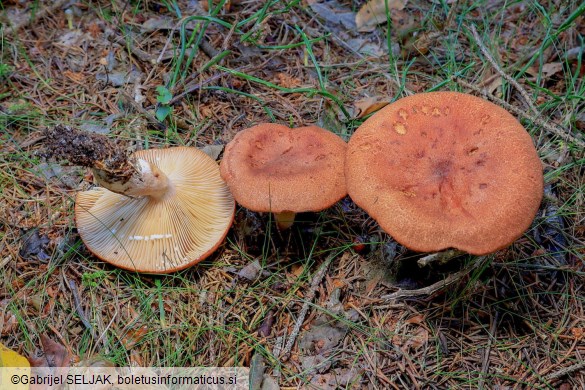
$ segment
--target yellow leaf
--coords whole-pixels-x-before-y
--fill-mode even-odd
[[[31,371],[29,361],[23,356],[7,348],[2,344],[0,342],[0,389],[7,389],[24,390],[28,389],[28,385],[22,384],[21,383],[15,384],[12,381],[13,376],[16,375],[19,377],[26,376],[30,376]]]
[[[393,10],[402,10],[405,6],[408,0],[371,0],[364,4],[358,12],[356,16],[356,23],[358,31],[363,32],[373,31],[376,25],[387,22],[387,10],[389,12]]]

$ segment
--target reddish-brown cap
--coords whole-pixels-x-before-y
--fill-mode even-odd
[[[167,273],[182,269],[201,261],[215,250],[222,242],[233,221],[235,203],[225,183],[220,177],[218,164],[205,153],[195,148],[176,147],[165,149],[152,149],[136,152],[133,156],[155,166],[169,178],[170,188],[162,199],[154,199],[147,196],[133,197],[118,194],[101,187],[78,193],[76,199],[75,213],[77,228],[82,239],[90,251],[100,258],[117,266],[131,271],[151,273]]]
[[[293,212],[320,211],[332,205],[347,194],[345,184],[343,163],[347,144],[338,136],[331,132],[316,126],[309,126],[292,129],[282,125],[265,123],[239,132],[226,147],[220,167],[221,175],[229,187],[236,201],[246,208],[254,211],[279,213],[288,211]]]
[[[504,109],[478,97],[454,92],[433,92],[414,95],[401,99],[379,111],[360,126],[349,141],[345,167],[348,192],[352,199],[378,222],[382,228],[403,245],[416,251],[427,252],[456,248],[472,254],[486,254],[508,246],[529,227],[539,207],[543,193],[543,181],[542,166],[530,136],[519,122]]]

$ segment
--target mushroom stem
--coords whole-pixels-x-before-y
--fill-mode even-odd
[[[166,175],[146,160],[128,156],[125,150],[106,136],[99,134],[80,131],[74,128],[59,125],[52,128],[48,128],[44,130],[46,148],[44,156],[58,160],[66,160],[66,164],[82,166],[91,168],[98,183],[110,191],[124,195],[137,197],[142,196],[149,196],[155,199],[162,199],[172,187]]]
[[[171,184],[166,175],[157,167],[142,159],[136,159],[132,164],[134,168],[130,178],[114,176],[108,172],[97,168],[92,168],[96,181],[102,186],[113,192],[133,197],[148,196],[158,200],[162,199],[169,191]]]
[[[278,229],[282,231],[287,229],[291,227],[293,225],[296,214],[295,212],[289,211],[284,211],[280,213],[273,213]]]

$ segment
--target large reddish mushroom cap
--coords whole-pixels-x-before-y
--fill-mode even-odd
[[[338,135],[316,126],[309,126],[292,129],[283,125],[266,123],[240,131],[226,147],[220,167],[221,175],[229,187],[236,201],[250,210],[273,213],[319,211],[331,206],[347,194],[346,190],[343,165],[347,145]]]
[[[543,193],[542,165],[529,135],[520,123],[504,109],[478,97],[454,92],[434,92],[415,95],[401,99],[379,111],[360,126],[349,141],[345,167],[348,192],[352,199],[378,222],[380,226],[402,244],[416,251],[427,252],[455,248],[474,254],[486,254],[508,246],[529,227],[539,207]]]

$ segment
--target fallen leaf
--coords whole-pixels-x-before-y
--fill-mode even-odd
[[[207,145],[200,149],[216,161],[223,150],[224,146],[222,145]]]
[[[361,388],[359,386],[361,375],[357,369],[352,367],[353,368],[337,368],[326,374],[319,375],[315,375],[311,381],[311,384],[317,388],[323,390],[333,390],[341,388]]]
[[[547,78],[563,70],[563,64],[559,62],[553,62],[555,63],[550,63],[544,64],[542,68],[543,76],[543,77]]]
[[[297,78],[295,78],[282,72],[280,72],[276,75],[278,80],[277,83],[278,85],[285,88],[293,88],[297,87],[301,85],[301,81]]]
[[[238,273],[238,277],[245,279],[249,281],[254,281],[258,276],[262,268],[262,267],[257,259],[244,266]]]
[[[352,30],[356,27],[355,21],[356,15],[351,9],[345,7],[335,0],[322,1],[314,0],[308,0],[308,3],[312,10],[316,14],[327,22],[337,25],[342,25],[345,29]]]
[[[559,62],[550,63],[544,64],[540,70],[540,78],[546,79],[563,70],[563,64]],[[525,72],[535,79],[539,76],[539,68],[536,66],[531,66]]]
[[[46,377],[51,376],[55,377],[60,376],[66,376],[69,370],[71,360],[72,356],[64,346],[54,341],[44,334],[40,336],[44,356],[37,358],[29,358],[29,361],[32,367],[36,368],[34,372]],[[30,385],[30,390],[43,390],[51,388],[45,384]]]
[[[129,330],[126,334],[121,337],[121,342],[123,346],[124,346],[126,350],[130,350],[144,338],[148,332],[149,329],[147,325],[143,325],[143,326],[136,329]]]
[[[3,318],[0,322],[0,335],[7,335],[11,333],[17,328],[18,324],[18,322],[15,315],[11,313],[8,313],[4,314]]]
[[[354,104],[354,114],[355,118],[362,118],[380,109],[389,104],[389,101],[381,101],[375,97],[367,97],[367,98],[359,100]]]
[[[28,360],[23,356],[12,350],[6,347],[0,342],[0,367],[30,367]]]
[[[421,324],[424,320],[424,316],[420,314],[411,317],[404,322],[407,324]]]
[[[63,72],[63,75],[67,77],[69,79],[75,82],[80,83],[84,81],[85,80],[85,76],[80,72],[75,72],[67,70]]]
[[[573,335],[575,339],[579,340],[584,337],[585,332],[585,328],[571,328],[571,332]]]
[[[300,358],[302,368],[304,372],[313,373],[317,373],[321,374],[327,372],[331,367],[332,363],[331,359],[328,358],[321,354],[316,355],[302,356]]]
[[[269,337],[271,333],[274,322],[274,313],[271,309],[267,314],[258,330],[258,335],[261,337]]]
[[[29,359],[33,367],[69,367],[72,356],[64,346],[54,341],[43,333],[41,336],[41,342],[44,354],[44,356],[40,358],[33,358]]]
[[[376,25],[387,22],[387,10],[389,14],[393,10],[403,10],[408,0],[371,0],[364,4],[358,12],[355,20],[358,31],[365,32],[373,31]]]
[[[0,375],[0,388],[5,389],[27,390],[29,385],[23,384],[13,384],[9,379],[14,375],[25,376],[30,376],[31,371],[29,362],[25,357],[10,349],[5,347],[4,345],[0,343],[0,370],[3,371]],[[7,369],[4,367],[12,367],[11,369]]]
[[[344,338],[347,330],[338,327],[325,324],[326,325],[313,326],[308,330],[302,334],[299,340],[299,348],[306,354],[320,354],[332,349],[334,347]]]
[[[402,351],[406,351],[409,347],[416,350],[423,346],[427,344],[429,337],[429,332],[424,328],[420,327],[415,333],[415,334],[410,337],[406,343]]]
[[[40,235],[38,229],[35,229],[24,234],[21,239],[22,243],[21,247],[19,251],[19,255],[23,258],[29,260],[36,258],[41,261],[45,261],[51,258],[45,251],[50,241],[47,235]]]

